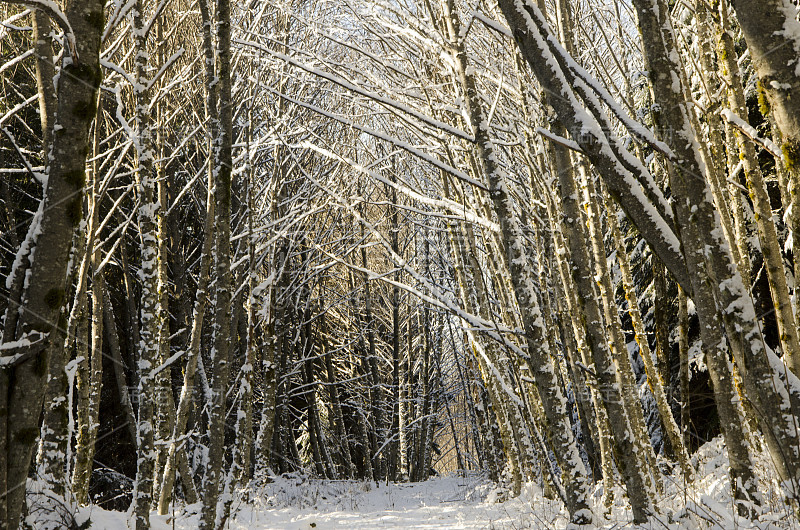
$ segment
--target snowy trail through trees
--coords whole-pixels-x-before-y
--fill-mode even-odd
[[[543,525],[553,524],[559,518],[563,524],[566,520],[559,503],[539,500],[535,508],[521,497],[502,503],[493,503],[496,497],[494,484],[479,476],[463,477],[447,476],[419,483],[379,485],[358,481],[307,480],[300,477],[279,478],[264,488],[261,495],[250,505],[242,507],[231,524],[230,529],[274,529],[343,528],[358,529],[381,528],[453,528],[530,527],[531,521],[540,518]],[[124,514],[87,507],[84,516],[89,515],[93,522],[93,528],[116,528],[124,524]],[[175,528],[193,528],[197,516],[190,513],[176,515]],[[150,519],[154,529],[172,528],[171,515],[154,516]]]
[[[306,529],[341,529],[356,530],[380,528],[457,529],[560,529],[568,527],[568,514],[559,501],[544,498],[540,488],[528,482],[518,497],[507,499],[507,492],[481,474],[433,477],[425,482],[377,484],[365,481],[312,479],[298,475],[276,476],[274,481],[238,497],[233,503],[229,530]],[[613,504],[609,512],[604,512],[601,486],[594,488],[590,497],[592,508],[598,516],[593,527],[608,529],[628,528],[707,529],[799,529],[800,524],[791,517],[782,505],[775,474],[771,472],[767,454],[759,452],[754,465],[770,480],[764,480],[763,495],[768,509],[759,522],[753,523],[736,515],[732,508],[727,472],[728,462],[722,439],[718,437],[702,447],[691,459],[700,476],[695,486],[688,489],[671,478],[667,478],[661,505],[662,515],[644,525],[631,525],[630,511],[621,488],[615,488]],[[196,528],[200,505],[196,504],[167,515],[151,515],[152,528],[159,530]],[[125,513],[108,511],[95,506],[80,508],[78,523],[91,518],[93,529],[111,530],[125,527]]]
[[[800,0],[252,0],[0,0],[0,530],[118,529],[422,528],[800,528]]]

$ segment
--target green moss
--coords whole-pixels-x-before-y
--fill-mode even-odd
[[[73,226],[77,226],[80,222],[82,218],[83,214],[83,210],[81,198],[82,197],[78,196],[69,201],[66,207],[66,214],[69,220]]]
[[[39,429],[35,427],[28,428],[22,429],[15,434],[15,440],[19,443],[23,445],[30,445],[34,443],[38,437],[39,433]]]
[[[78,189],[83,188],[85,184],[85,172],[82,168],[78,170],[75,170],[66,172],[63,177],[65,181],[73,186]]]
[[[59,310],[63,302],[64,296],[64,290],[59,288],[51,288],[47,293],[44,298],[44,300],[48,307],[53,310]]]
[[[781,148],[787,169],[793,173],[800,170],[800,140],[793,138],[785,140]]]
[[[38,377],[42,378],[46,376],[48,372],[48,362],[46,350],[43,350],[37,354],[33,364],[33,368],[34,374]]]
[[[764,117],[768,116],[770,111],[770,107],[769,103],[767,99],[766,93],[760,81],[757,84],[758,102],[759,110]]]
[[[89,24],[98,31],[102,32],[104,28],[104,17],[102,9],[101,11],[95,11],[91,12],[85,17],[88,24]]]
[[[79,119],[83,121],[88,121],[94,118],[96,110],[95,106],[85,101],[79,101],[73,106],[72,111],[73,115]]]
[[[101,79],[101,71],[99,67],[85,63],[73,63],[64,68],[66,74],[82,83],[87,84],[95,88],[99,87]]]

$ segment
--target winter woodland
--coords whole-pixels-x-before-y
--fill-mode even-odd
[[[800,498],[800,258],[792,247],[800,229],[800,9],[793,0],[0,0],[0,528],[307,528],[318,523],[305,509],[334,510],[319,524],[349,524],[346,516],[364,510],[363,528],[394,524],[454,527],[508,527],[799,528]],[[374,516],[401,508],[407,519]]]

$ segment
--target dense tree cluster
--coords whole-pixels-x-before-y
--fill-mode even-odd
[[[482,469],[514,495],[530,480],[562,500],[574,524],[594,524],[589,489],[602,482],[606,507],[621,484],[636,523],[657,515],[666,473],[690,486],[697,473],[690,455],[705,441],[721,433],[729,457],[731,488],[740,516],[758,518],[764,504],[753,454],[768,452],[789,514],[800,510],[800,294],[795,281],[800,265],[792,245],[800,227],[800,10],[793,0],[652,0],[252,0],[112,0],[8,0],[0,5],[0,297],[0,528],[61,527],[86,502],[130,511],[135,528],[149,528],[151,511],[202,501],[202,528],[222,529],[239,503],[275,474],[298,472],[333,479],[421,481],[438,472]]]

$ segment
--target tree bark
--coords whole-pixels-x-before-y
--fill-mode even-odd
[[[530,367],[539,389],[545,414],[554,435],[554,451],[562,470],[562,479],[567,495],[567,508],[574,524],[591,524],[592,516],[588,506],[588,479],[586,470],[580,458],[566,412],[566,401],[558,385],[548,350],[540,312],[533,289],[534,283],[521,226],[514,215],[505,177],[495,158],[494,147],[488,133],[486,119],[472,78],[467,72],[467,58],[462,45],[458,43],[459,27],[452,0],[444,0],[444,6],[447,10],[444,18],[448,26],[449,49],[454,59],[465,108],[475,140],[475,147],[479,155],[490,189],[489,195],[501,227],[502,236],[515,294],[524,324]]]
[[[58,99],[47,185],[29,234],[35,234],[36,257],[30,268],[25,300],[15,333],[4,333],[3,344],[9,344],[21,339],[34,340],[40,333],[46,338],[53,331],[65,299],[67,267],[73,232],[82,220],[82,201],[89,128],[97,109],[97,93],[101,79],[99,60],[100,37],[104,20],[102,3],[97,0],[73,0],[67,4],[65,14],[74,31],[78,60],[65,59],[59,80]],[[25,483],[34,447],[39,431],[38,425],[46,384],[51,344],[37,354],[13,364],[6,364],[0,371],[0,454],[6,455],[0,464],[0,491],[8,493],[0,496],[0,526],[13,529],[18,526],[24,503]],[[4,350],[3,361],[16,354],[12,347]],[[10,312],[17,312],[17,307],[9,307]],[[29,238],[27,243],[34,244],[34,238]]]
[[[203,507],[199,526],[201,530],[215,530],[220,523],[217,507],[219,501],[224,460],[225,436],[226,393],[230,369],[229,358],[231,339],[230,320],[231,292],[231,181],[233,160],[232,155],[232,130],[233,102],[231,98],[231,5],[229,0],[217,0],[218,75],[219,86],[218,102],[219,122],[218,136],[214,142],[215,200],[215,232],[216,236],[215,255],[216,303],[214,310],[214,344],[212,352],[213,375],[209,407],[209,462],[203,492]]]

